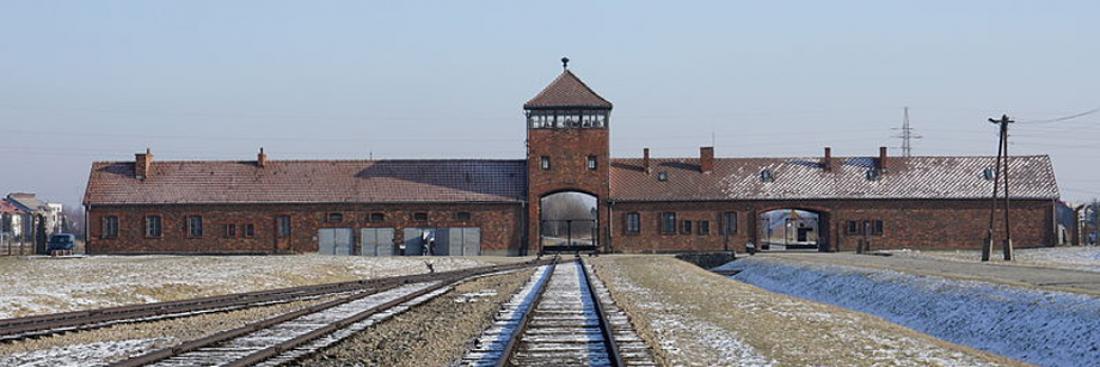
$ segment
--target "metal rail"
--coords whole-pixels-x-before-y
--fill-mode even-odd
[[[140,322],[190,316],[198,313],[221,312],[257,306],[288,302],[321,296],[375,289],[390,285],[424,281],[469,271],[473,269],[427,274],[422,274],[293,287],[197,298],[183,300],[103,308],[0,320],[0,342],[70,331],[92,329],[121,323]],[[481,267],[476,269],[493,269],[498,267]]]
[[[604,343],[608,353],[608,358],[612,366],[616,367],[620,367],[624,365],[622,358],[619,352],[618,344],[611,330],[611,325],[607,313],[605,312],[606,308],[602,303],[601,299],[597,293],[587,267],[582,259],[578,259],[584,280],[589,294],[593,300],[593,304],[599,317],[600,332],[604,337]]]
[[[113,367],[131,367],[151,364],[206,347],[211,347],[308,315],[314,314],[408,284],[429,281],[438,283],[409,293],[310,331],[235,359],[223,366],[247,366],[257,364],[299,347],[314,340],[359,322],[373,315],[398,306],[427,294],[477,276],[545,264],[545,261],[501,265],[425,275],[412,279],[401,279],[399,283],[394,283],[368,291],[361,292],[351,296],[327,302],[250,324],[234,329],[220,332],[175,346],[154,351],[112,364]]]
[[[524,333],[538,303],[542,298],[545,291],[548,287],[549,279],[546,280],[538,290],[532,305],[523,316],[520,323],[520,327],[515,330],[513,335],[509,339],[503,353],[497,361],[496,367],[507,367],[513,353],[518,347],[522,334]],[[557,264],[558,259],[555,255],[553,262],[548,267],[548,277],[552,277]]]
[[[598,317],[598,325],[610,366],[619,367],[623,366],[623,360],[619,352],[618,346],[610,327],[610,322],[598,295],[596,292],[587,269],[583,264],[582,260],[576,258],[574,266],[578,266],[583,287],[587,287],[587,292],[593,302],[593,307]],[[519,349],[523,335],[527,332],[530,322],[538,308],[538,304],[542,302],[546,289],[550,288],[549,280],[539,292],[536,304],[527,311],[520,326],[510,339],[507,347],[497,362],[496,366],[514,366],[512,359]],[[551,273],[551,281],[555,273]]]

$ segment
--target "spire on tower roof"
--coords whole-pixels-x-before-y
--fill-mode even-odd
[[[569,60],[568,58],[562,58],[563,72],[552,82],[533,98],[524,104],[524,109],[555,109],[568,108],[591,109],[612,109],[612,103],[600,96],[589,87],[567,68]]]

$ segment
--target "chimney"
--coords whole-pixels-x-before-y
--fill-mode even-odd
[[[708,173],[713,171],[714,165],[714,147],[701,147],[700,150],[700,161],[699,159],[700,171],[703,173]]]
[[[647,174],[651,173],[650,152],[649,148],[644,148],[643,151],[643,167],[646,174]]]
[[[257,166],[261,168],[265,167],[267,162],[267,156],[264,150],[261,146],[258,154],[257,157]]]
[[[889,167],[887,153],[887,147],[879,147],[879,157],[877,161],[877,168],[879,172],[883,173],[888,172]]]
[[[833,167],[832,157],[831,152],[831,147],[824,147],[824,157],[822,163],[823,170],[826,172],[831,172]]]
[[[153,155],[148,147],[145,153],[139,153],[135,154],[135,178],[141,180],[145,179],[153,174],[152,169]]]

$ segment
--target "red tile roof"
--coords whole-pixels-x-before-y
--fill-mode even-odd
[[[705,174],[700,172],[697,158],[666,159],[651,159],[651,175],[644,172],[641,159],[613,159],[611,166],[611,198],[616,201],[675,201],[841,199],[978,199],[991,197],[994,182],[984,178],[984,170],[995,165],[995,157],[890,157],[888,171],[877,180],[868,179],[867,172],[873,168],[876,158],[866,157],[834,158],[834,169],[830,172],[823,171],[819,158],[716,158],[713,172]],[[1060,196],[1049,156],[1016,156],[1011,158],[1010,169],[1013,198],[1055,199]],[[760,173],[769,169],[775,179],[771,182],[763,182]],[[657,178],[658,172],[666,172],[669,180],[661,182]]]
[[[5,199],[0,198],[0,213],[16,214],[20,214],[24,212],[14,204]]]
[[[607,100],[597,94],[569,70],[565,71],[533,98],[524,104],[524,109],[583,108],[593,108],[612,109],[612,104]]]
[[[338,160],[334,161],[268,161],[264,168],[259,168],[254,161],[174,161],[154,162],[151,175],[143,181],[134,178],[134,162],[93,162],[84,202],[93,205],[118,204],[283,203],[319,203],[342,202],[375,203],[424,202],[520,202],[526,200],[526,162],[522,160],[386,160],[374,161]]]

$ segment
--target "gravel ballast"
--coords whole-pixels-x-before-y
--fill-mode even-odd
[[[471,342],[486,328],[491,324],[493,315],[531,276],[533,269],[500,275],[484,277],[458,285],[455,289],[428,302],[359,333],[296,363],[301,366],[445,366],[461,358]]]

